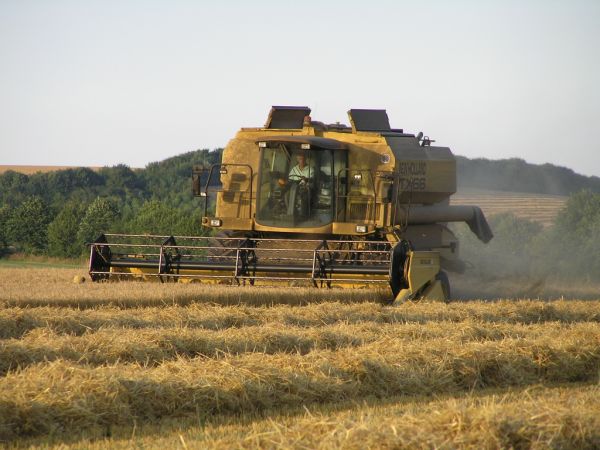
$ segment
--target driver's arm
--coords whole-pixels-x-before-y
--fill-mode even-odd
[[[302,179],[302,177],[299,170],[298,171],[298,166],[294,166],[290,171],[288,176],[289,180],[294,181],[298,181]]]

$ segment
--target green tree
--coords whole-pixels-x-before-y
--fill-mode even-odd
[[[557,218],[556,223],[557,228],[564,232],[571,234],[574,233],[584,239],[590,234],[600,221],[600,195],[588,190],[583,190],[573,195],[569,198],[565,207],[560,213]]]
[[[585,189],[570,197],[565,207],[557,217],[555,225],[542,242],[538,246],[537,254],[546,271],[558,276],[596,281],[600,281],[600,195]]]
[[[26,196],[24,193],[27,192],[29,180],[29,176],[13,171],[8,171],[0,175],[0,202],[8,205],[14,207],[16,206],[24,200]]]
[[[195,212],[188,214],[181,214],[180,218],[176,226],[176,230],[175,234],[187,236],[200,236],[209,235],[212,231],[201,226],[202,215],[200,211],[196,210]]]
[[[135,216],[124,225],[127,232],[172,235],[198,235],[202,232],[200,224],[201,218],[199,213],[194,214],[190,214],[170,206],[158,200],[151,200],[144,203],[136,212]]]
[[[38,196],[28,197],[21,205],[14,209],[7,221],[6,228],[9,241],[17,246],[18,249],[28,253],[40,254],[45,252],[47,247],[47,227],[51,219],[48,207]]]
[[[86,212],[86,206],[78,202],[71,202],[65,203],[65,206],[48,226],[48,251],[51,256],[64,257],[77,257],[81,255],[85,249],[81,242],[76,237],[80,227],[80,224]]]
[[[114,228],[115,222],[119,219],[119,215],[118,211],[111,202],[103,198],[98,197],[89,205],[80,223],[77,235],[77,245],[84,245],[84,243],[93,241],[101,234],[109,231]]]
[[[133,218],[126,226],[129,231],[137,233],[164,234],[174,234],[180,213],[174,209],[157,200],[151,200],[144,203],[139,209]]]
[[[6,253],[9,242],[7,228],[7,223],[11,215],[11,209],[8,205],[4,204],[0,207],[0,256],[2,256]]]
[[[105,167],[100,169],[99,173],[105,180],[105,188],[104,195],[115,196],[122,199],[126,197],[135,196],[144,196],[145,185],[143,179],[138,176],[137,173],[124,164],[111,167]]]

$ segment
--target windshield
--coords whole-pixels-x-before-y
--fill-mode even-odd
[[[333,215],[333,187],[333,159],[331,150],[316,149],[302,149],[300,144],[285,144],[272,144],[272,148],[263,148],[261,155],[261,168],[258,198],[257,221],[265,225],[281,227],[317,227],[331,223]]]

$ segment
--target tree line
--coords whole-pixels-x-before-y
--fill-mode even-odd
[[[208,165],[220,162],[222,149],[210,151],[205,149],[183,154],[163,161],[150,164],[143,169],[132,169],[124,165],[103,168],[97,171],[86,168],[79,168],[27,175],[11,171],[0,175],[0,255],[13,251],[66,258],[80,257],[86,252],[85,243],[93,240],[104,232],[113,232],[197,235],[201,233],[200,221],[202,213],[199,200],[193,197],[191,189],[191,174],[193,165]]]
[[[145,233],[169,235],[197,235],[202,233],[200,222],[202,213],[201,202],[191,193],[191,170],[194,165],[211,165],[221,161],[222,148],[211,151],[202,149],[150,164],[143,169],[132,169],[124,165],[103,168],[97,171],[80,168],[28,175],[10,171],[0,175],[0,255],[9,251],[69,258],[82,256],[86,251],[85,243],[94,240],[101,232]],[[507,215],[490,218],[496,237],[490,245],[480,248],[467,232],[460,238],[466,258],[474,261],[481,267],[497,267],[497,256],[508,254],[511,261],[504,267],[519,267],[523,264],[528,265],[522,270],[551,270],[583,276],[600,276],[600,178],[577,175],[568,169],[549,165],[535,166],[516,159],[495,161],[474,160],[458,157],[458,178],[462,185],[477,188],[572,195],[553,228],[543,229],[538,224]],[[577,262],[569,257],[576,254]]]
[[[482,158],[470,159],[457,155],[457,180],[459,188],[474,188],[505,191],[560,195],[569,195],[587,189],[593,192],[600,192],[600,177],[577,174],[571,169],[564,167],[547,164],[538,165],[529,163],[519,158],[496,160],[490,160]]]

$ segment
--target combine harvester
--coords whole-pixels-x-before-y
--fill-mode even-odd
[[[465,222],[481,241],[488,242],[493,235],[479,207],[449,205],[449,198],[456,190],[456,161],[449,148],[434,146],[429,138],[420,133],[416,136],[391,127],[385,110],[351,109],[348,113],[351,126],[312,121],[308,107],[273,106],[263,128],[242,128],[224,150],[221,163],[206,167],[194,167],[192,171],[193,193],[202,199],[204,211],[202,226],[214,230],[211,236],[169,236],[102,234],[90,247],[89,273],[93,281],[128,278],[248,285],[310,285],[318,287],[363,287],[379,284],[390,285],[395,302],[416,299],[449,300],[450,288],[445,270],[461,272],[465,267],[458,257],[458,241],[446,225],[450,222]]]

